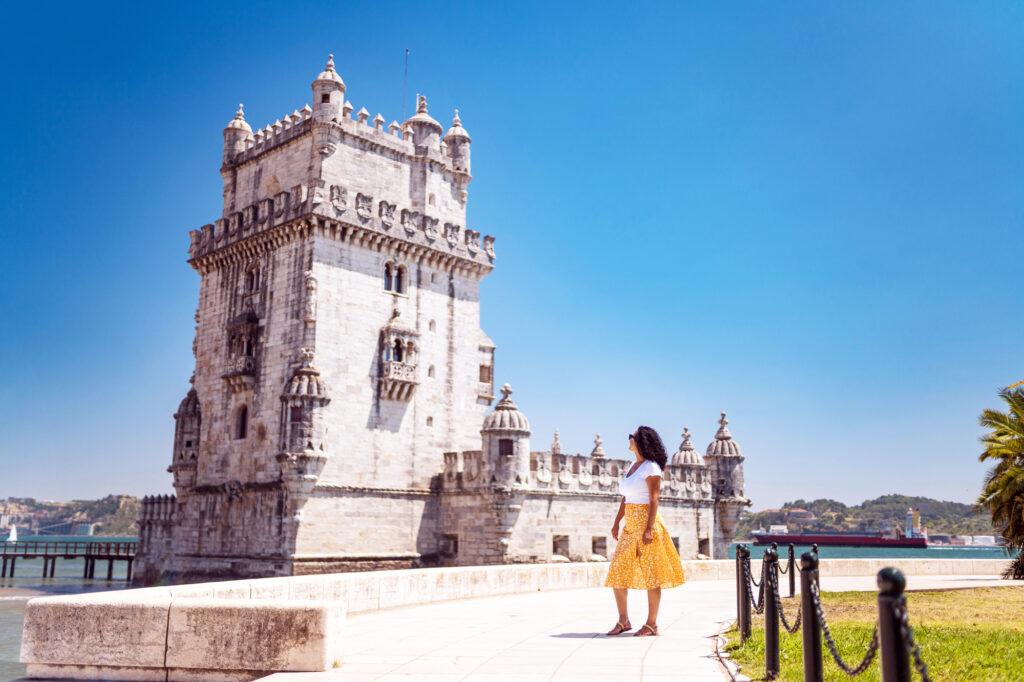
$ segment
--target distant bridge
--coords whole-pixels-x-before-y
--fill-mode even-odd
[[[45,541],[26,541],[1,543],[0,556],[0,578],[7,578],[9,566],[9,577],[15,577],[16,559],[43,558],[43,577],[54,577],[57,559],[61,558],[70,560],[85,558],[83,579],[94,579],[96,561],[108,561],[106,581],[113,580],[113,568],[116,561],[127,562],[126,581],[131,582],[133,563],[137,548],[137,542]]]

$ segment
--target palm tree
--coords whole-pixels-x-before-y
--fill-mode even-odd
[[[990,460],[995,462],[985,477],[983,489],[978,499],[978,505],[990,512],[993,525],[1000,533],[1011,548],[1024,549],[1024,389],[1014,386],[1000,390],[999,395],[1009,407],[1007,413],[985,408],[979,419],[979,424],[991,430],[980,439],[985,449],[978,459],[983,462]],[[1024,580],[1024,552],[1022,552],[1007,571],[1006,576]]]

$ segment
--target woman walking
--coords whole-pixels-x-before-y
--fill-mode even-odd
[[[663,444],[655,429],[641,425],[629,438],[629,447],[637,459],[618,486],[623,498],[612,528],[612,535],[618,543],[610,564],[605,586],[613,588],[618,614],[618,622],[608,635],[617,635],[631,629],[627,611],[628,589],[648,590],[648,616],[645,624],[635,632],[633,636],[652,636],[658,634],[656,621],[660,604],[661,588],[670,588],[683,584],[685,579],[679,556],[666,529],[658,507],[662,473],[667,461],[667,455]],[[625,525],[620,534],[620,523],[624,517]]]

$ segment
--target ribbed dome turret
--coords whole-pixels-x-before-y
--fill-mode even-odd
[[[445,142],[449,142],[454,138],[459,138],[464,139],[468,142],[472,140],[464,127],[462,127],[457,108],[454,113],[453,124],[445,134],[444,138]]]
[[[707,447],[706,456],[742,456],[741,450],[739,444],[732,440],[732,436],[727,427],[728,421],[726,418],[726,412],[721,412],[721,419],[717,422],[721,425],[715,435],[715,440]]]
[[[684,431],[682,435],[683,439],[678,451],[674,454],[671,460],[671,465],[702,465],[703,462],[690,441],[691,437],[688,427],[684,427]]]
[[[407,126],[412,124],[425,125],[435,129],[439,135],[443,131],[443,127],[434,119],[428,114],[428,110],[426,96],[420,95],[418,100],[417,109],[417,113],[408,119],[404,125]],[[421,135],[417,132],[417,141]]]
[[[200,415],[200,407],[197,392],[193,387],[181,402],[177,412],[177,416],[196,415]]]
[[[291,398],[300,398],[310,400],[320,400],[325,402],[329,401],[327,386],[322,379],[318,370],[313,367],[313,353],[311,349],[301,349],[302,363],[294,372],[282,391],[281,400],[286,401]]]
[[[501,390],[503,397],[498,403],[493,411],[484,418],[482,431],[494,431],[531,433],[527,417],[521,413],[511,399],[512,390],[509,384],[505,383]]]
[[[339,85],[344,91],[345,85],[341,77],[335,70],[335,66],[333,58],[333,54],[330,54],[324,70],[317,77],[313,83],[314,88],[321,83]]]
[[[252,135],[252,130],[249,124],[245,121],[243,109],[243,105],[240,103],[235,116],[227,125],[224,132],[226,133],[230,131],[239,131],[250,136]]]
[[[300,367],[295,372],[285,388],[283,396],[289,397],[296,396],[300,397],[323,398],[327,398],[327,388],[320,376],[318,371],[309,367]]]

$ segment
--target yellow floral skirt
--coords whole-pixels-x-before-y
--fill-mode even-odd
[[[610,564],[605,587],[639,589],[644,590],[675,587],[685,582],[684,572],[678,555],[659,512],[653,526],[653,542],[643,545],[642,536],[648,520],[649,504],[625,504],[624,525],[619,534],[619,540]]]

